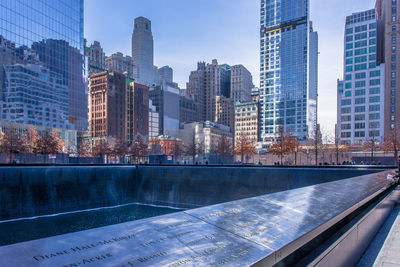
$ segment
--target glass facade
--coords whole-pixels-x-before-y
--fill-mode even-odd
[[[67,116],[67,119],[62,128],[74,128],[78,130],[87,130],[87,91],[84,78],[83,35],[83,0],[1,0],[0,5],[0,66],[1,120],[13,120],[16,107],[20,109],[35,109],[39,110],[43,107],[44,112],[32,113],[29,122],[36,125],[52,126],[57,123],[58,127]],[[42,119],[46,118],[46,113],[53,113],[44,106],[58,106],[53,103],[63,103],[63,107],[57,108],[58,114],[49,114],[49,121],[44,123]],[[16,81],[11,78],[14,71],[25,74],[19,77],[20,88],[16,85]],[[39,88],[43,88],[43,93],[39,101],[28,101],[31,95],[41,94]],[[48,95],[47,90],[53,90],[53,95]],[[13,96],[16,87],[19,91],[15,94],[19,97]],[[18,64],[19,68],[12,68]],[[55,122],[53,118],[59,118]],[[10,87],[12,83],[14,87]]]
[[[338,88],[338,127],[340,142],[344,144],[361,144],[371,139],[376,139],[376,142],[383,142],[384,126],[384,64],[377,65],[377,44],[381,42],[377,40],[377,22],[375,8],[367,11],[356,13],[346,18],[345,34],[344,39],[344,80],[341,88]]]
[[[260,80],[260,132],[262,141],[269,142],[279,132],[279,127],[283,126],[286,132],[290,132],[300,140],[305,140],[316,125],[317,84],[318,36],[312,29],[309,19],[309,0],[261,0]]]

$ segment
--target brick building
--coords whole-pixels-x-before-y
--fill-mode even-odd
[[[135,136],[139,134],[147,138],[148,134],[149,120],[149,90],[147,86],[135,83],[123,74],[116,72],[106,71],[89,76],[89,127],[90,135],[93,140],[102,139],[110,137],[131,143]]]

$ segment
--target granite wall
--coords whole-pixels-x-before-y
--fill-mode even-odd
[[[192,208],[225,202],[275,192],[353,177],[381,171],[383,169],[342,169],[292,168],[226,167],[166,166],[114,166],[20,166],[0,167],[0,220],[34,216],[116,205],[134,202],[185,208]]]

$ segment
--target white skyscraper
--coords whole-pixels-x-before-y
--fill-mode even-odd
[[[153,71],[154,59],[153,52],[154,54],[153,42],[153,38],[151,30],[151,21],[143,17],[139,17],[135,19],[134,28],[132,36],[132,57],[134,64],[138,67],[139,77],[138,82],[147,85],[151,85],[153,82]]]
[[[377,34],[379,22],[376,16],[376,10],[373,9],[356,13],[346,17],[344,44],[344,80],[338,82],[338,131],[340,143],[345,144],[362,144],[373,139],[377,142],[384,142],[384,120],[385,104],[384,102],[385,90],[384,82],[385,78],[385,64],[377,65],[377,56],[379,56],[379,34]]]

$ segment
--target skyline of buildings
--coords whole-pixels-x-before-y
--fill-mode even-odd
[[[74,32],[69,35],[70,28],[57,24],[62,14],[54,12],[52,5],[47,7],[55,18],[54,26],[56,31],[41,31],[43,35],[59,34],[61,39],[37,37],[29,35],[11,41],[15,34],[7,23],[1,23],[2,28],[9,36],[0,34],[1,56],[0,82],[2,91],[0,115],[2,120],[48,127],[92,131],[98,136],[96,129],[107,129],[107,134],[131,142],[137,133],[147,136],[173,134],[183,128],[185,123],[209,121],[229,127],[235,136],[235,105],[257,103],[257,139],[267,148],[276,137],[280,126],[295,136],[304,144],[316,134],[317,125],[318,69],[318,35],[310,21],[309,0],[260,0],[260,88],[255,88],[251,74],[243,64],[232,65],[221,64],[215,59],[210,63],[198,62],[197,69],[190,73],[186,87],[181,89],[174,81],[173,70],[168,64],[159,68],[154,65],[154,44],[151,21],[143,17],[135,17],[132,35],[132,56],[116,52],[107,57],[99,41],[88,44],[83,37],[83,2],[76,0],[69,13],[75,18],[72,24]],[[363,143],[366,138],[373,137],[382,142],[388,133],[397,132],[396,85],[396,52],[397,16],[396,1],[378,0],[374,10],[356,13],[346,19],[344,76],[343,83],[338,82],[338,127],[343,144]],[[87,90],[94,90],[91,78],[105,71],[109,74],[107,80],[125,96],[114,101],[102,100],[103,107],[96,106],[88,98]],[[115,114],[103,118],[97,117],[96,109],[110,110]],[[126,83],[113,84],[117,76]],[[141,125],[132,120],[141,117]],[[148,90],[149,97],[145,96],[145,86]],[[36,23],[37,18],[33,16],[31,22]],[[86,127],[89,122],[96,127]],[[354,32],[346,32],[354,26]],[[22,34],[28,29],[21,27]],[[83,119],[89,115],[96,118]],[[110,125],[104,122],[111,118]],[[31,80],[28,86],[24,80]],[[65,1],[59,0],[61,7]],[[102,122],[102,127],[94,121]],[[46,8],[40,4],[37,8]]]

